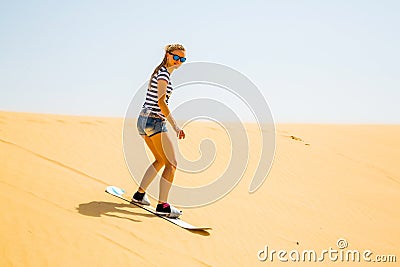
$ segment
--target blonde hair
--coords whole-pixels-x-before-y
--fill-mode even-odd
[[[173,51],[178,50],[185,51],[185,48],[180,44],[169,44],[165,46],[164,51],[165,49],[165,54],[163,59],[161,63],[155,68],[150,78],[149,84],[149,88],[150,86],[152,77],[161,69],[161,67],[165,65],[167,61],[167,53],[169,53]]]

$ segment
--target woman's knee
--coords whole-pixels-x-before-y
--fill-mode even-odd
[[[174,170],[177,168],[177,163],[176,159],[171,159],[173,160],[167,160],[169,161],[165,162],[165,166],[168,168],[170,168]]]
[[[153,163],[153,167],[154,166],[158,169],[164,166],[165,164],[164,160],[160,159],[155,159]]]

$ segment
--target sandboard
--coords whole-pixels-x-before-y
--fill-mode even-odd
[[[125,190],[122,189],[116,186],[108,186],[105,191],[105,192],[125,201],[129,203],[147,211],[178,226],[185,229],[190,230],[203,230],[212,229],[209,227],[200,227],[194,226],[184,221],[179,218],[171,218],[157,214],[154,208],[150,206],[146,206],[133,202],[125,197],[124,196]]]

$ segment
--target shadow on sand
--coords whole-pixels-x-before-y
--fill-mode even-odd
[[[97,217],[101,217],[102,215],[115,218],[126,219],[135,222],[142,222],[141,220],[130,218],[131,217],[137,217],[139,216],[151,218],[154,217],[159,217],[151,213],[147,214],[142,212],[135,212],[130,209],[139,209],[133,205],[101,201],[91,201],[93,202],[79,204],[79,206],[75,209],[81,214],[87,216]],[[210,234],[207,230],[190,230],[186,229],[187,231],[204,236],[209,236]],[[125,215],[129,215],[129,217],[125,216],[119,216],[111,213],[117,213]],[[129,208],[130,210],[125,209]]]

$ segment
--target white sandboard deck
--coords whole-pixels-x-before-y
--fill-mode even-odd
[[[159,217],[168,221],[185,229],[190,230],[203,230],[212,229],[209,227],[200,227],[194,226],[184,221],[179,218],[171,218],[157,214],[154,208],[150,206],[145,206],[132,202],[128,199],[124,197],[125,190],[122,189],[116,186],[108,186],[105,191],[106,192],[125,201],[129,203],[145,210]]]

